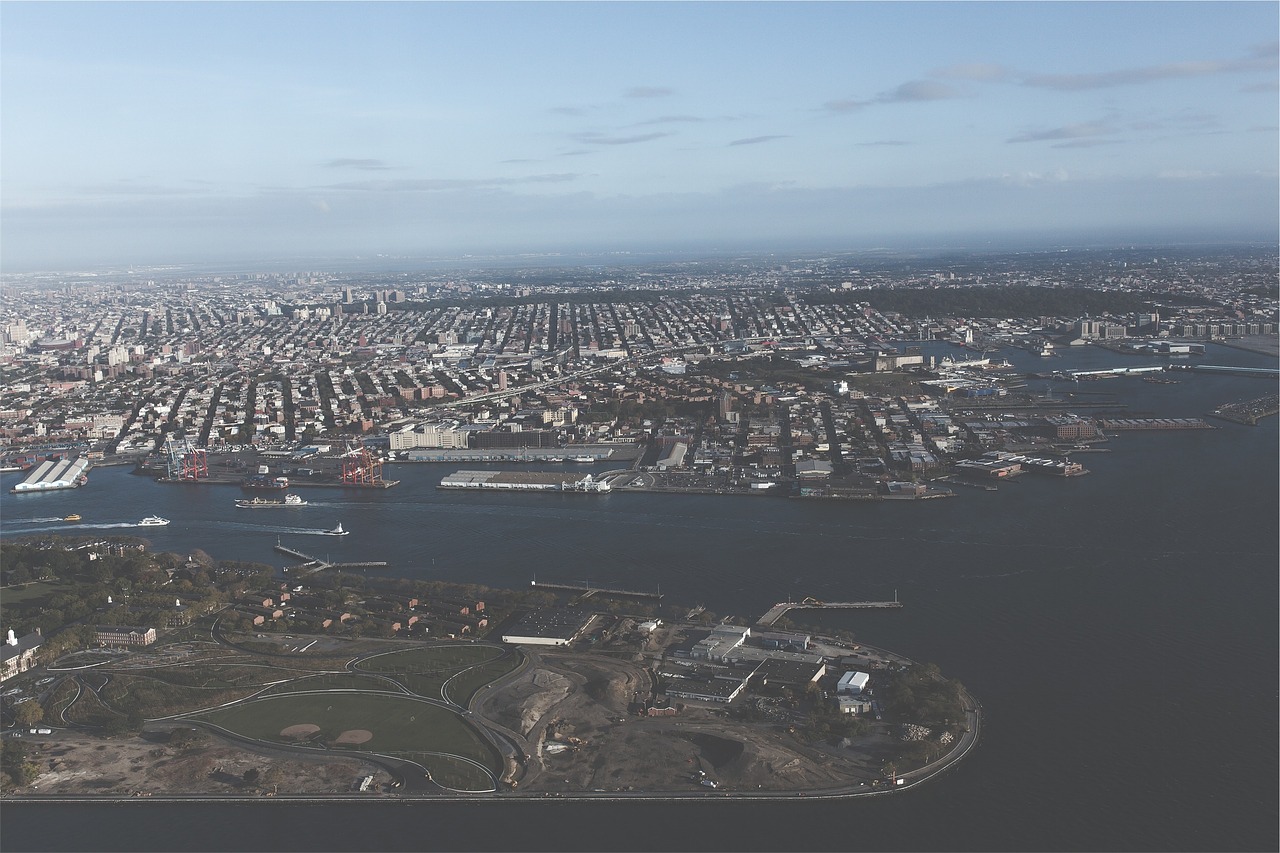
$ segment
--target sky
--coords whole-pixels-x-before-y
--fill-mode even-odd
[[[509,3],[5,2],[0,5],[0,263],[3,271],[279,258],[596,252],[957,246],[1083,242],[1273,240],[1280,226],[1279,4],[1273,2]]]

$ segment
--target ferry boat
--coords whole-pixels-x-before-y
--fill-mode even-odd
[[[157,516],[149,516],[139,521],[138,526],[163,526],[171,524],[170,520]]]
[[[339,536],[345,536],[349,534],[349,531],[344,530],[340,522],[339,522],[334,529],[325,532],[324,535]]]
[[[588,455],[576,455],[578,456],[569,457],[568,461],[579,463],[593,463],[597,460],[594,456]]]
[[[273,500],[256,497],[249,499],[239,499],[235,501],[235,505],[240,508],[265,508],[305,506],[309,503],[296,494],[287,494],[283,500]]]
[[[63,518],[63,521],[72,522],[77,522],[81,521],[81,516],[78,514],[71,514]]]

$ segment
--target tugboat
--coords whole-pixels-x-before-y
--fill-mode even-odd
[[[345,536],[349,534],[349,531],[344,530],[340,522],[339,522],[333,530],[326,531],[324,535],[339,536]]]
[[[138,526],[163,526],[171,524],[170,520],[157,516],[149,516],[139,521]]]

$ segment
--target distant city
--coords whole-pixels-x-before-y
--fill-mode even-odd
[[[755,258],[633,266],[546,267],[365,274],[312,272],[217,275],[171,271],[89,277],[9,276],[0,299],[4,383],[0,406],[0,436],[12,457],[43,446],[74,445],[94,461],[140,458],[178,440],[186,448],[274,450],[355,440],[395,458],[505,458],[581,445],[647,444],[659,469],[709,470],[744,461],[774,473],[822,475],[860,472],[882,481],[893,471],[921,474],[965,449],[1032,449],[1034,433],[1061,440],[1092,437],[1094,430],[1046,413],[1019,439],[958,420],[888,380],[908,369],[938,399],[1005,399],[1012,385],[986,353],[1011,345],[1051,357],[1054,347],[1098,343],[1120,349],[1189,353],[1197,342],[1276,336],[1276,252],[1272,249],[1070,251],[920,259],[867,256]],[[777,405],[791,404],[789,458],[779,452]],[[954,356],[925,356],[918,347],[933,340],[955,343]],[[843,441],[844,457],[829,453]]]

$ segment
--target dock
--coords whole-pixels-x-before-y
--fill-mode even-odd
[[[528,491],[546,491],[592,493],[606,493],[612,490],[607,480],[599,479],[588,473],[530,472],[461,470],[443,478],[438,485],[438,489],[482,489]]]
[[[791,610],[796,609],[812,610],[829,609],[900,609],[903,605],[895,597],[893,601],[822,602],[812,599],[806,599],[801,602],[786,602],[776,604],[757,621],[757,625],[764,626],[771,626]]]
[[[658,592],[653,593],[615,588],[568,584],[541,582],[535,580],[531,581],[531,585],[538,588],[582,593],[584,599],[597,594],[623,596],[656,600],[661,600],[664,596]]]
[[[306,574],[311,574],[319,571],[326,570],[360,569],[385,567],[389,565],[387,561],[374,561],[342,562],[332,563],[305,553],[277,542],[273,547],[276,551],[287,555],[301,561],[300,565],[296,567]]]

